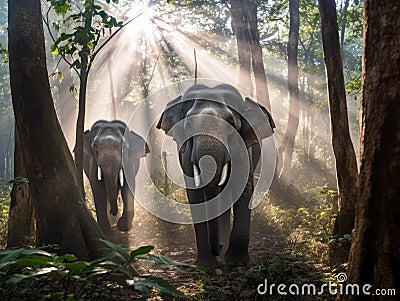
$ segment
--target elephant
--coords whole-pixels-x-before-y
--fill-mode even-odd
[[[130,231],[134,215],[134,179],[138,171],[140,158],[145,157],[150,151],[148,146],[143,138],[128,128],[124,122],[117,120],[111,121],[99,120],[93,124],[90,130],[85,131],[84,136],[84,170],[86,175],[89,179],[94,199],[97,221],[104,234],[107,236],[111,233],[111,226],[107,210],[107,200],[110,207],[110,213],[115,216],[118,214],[117,198],[120,190],[123,202],[123,212],[116,225],[120,231]],[[129,179],[129,186],[126,180]]]
[[[187,195],[195,230],[197,253],[196,264],[210,267],[219,265],[218,258],[222,249],[221,239],[229,242],[225,248],[224,260],[229,265],[248,265],[250,259],[248,251],[249,245],[250,212],[249,205],[254,189],[254,171],[261,154],[261,140],[273,135],[275,125],[271,115],[263,106],[247,97],[243,98],[239,91],[233,86],[226,84],[221,84],[214,87],[210,87],[203,85],[194,85],[181,95],[167,103],[156,126],[174,139],[177,144],[177,148],[180,164],[184,174]],[[207,202],[213,199],[228,205],[225,211],[214,214],[211,209],[207,209]],[[194,220],[203,213],[196,212],[199,204],[205,204],[207,219],[199,221]],[[244,183],[240,189],[235,184],[227,186],[230,180]],[[233,172],[233,166],[239,166],[239,171],[234,177]],[[225,188],[229,188],[229,192],[222,197]],[[232,207],[233,211],[232,228],[230,224]],[[240,168],[247,164],[247,169],[241,172]],[[242,155],[237,154],[242,147]]]

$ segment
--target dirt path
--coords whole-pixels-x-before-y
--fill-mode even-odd
[[[134,218],[132,230],[125,234],[120,234],[116,233],[116,238],[114,241],[122,246],[129,251],[143,245],[152,245],[155,247],[152,253],[165,255],[177,261],[193,264],[196,258],[196,252],[195,237],[193,225],[181,225],[168,222],[162,220],[154,217],[141,208],[138,215]],[[256,261],[263,255],[281,251],[283,247],[274,230],[264,221],[253,217],[251,227],[249,251],[252,263]],[[218,259],[223,263],[223,255]]]

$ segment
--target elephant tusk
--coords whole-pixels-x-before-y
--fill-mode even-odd
[[[98,182],[99,181],[103,180],[102,179],[102,171],[100,166],[98,166],[97,175]]]
[[[220,182],[219,181],[218,186],[222,186],[225,182],[227,178],[228,172],[228,163],[227,163],[223,166]]]
[[[194,164],[193,163],[194,179],[195,183],[195,187],[198,188],[200,185],[200,173],[198,167]]]
[[[123,169],[121,168],[119,172],[119,174],[120,186],[123,187],[124,183],[124,178]]]

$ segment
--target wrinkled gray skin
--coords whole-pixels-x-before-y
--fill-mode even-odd
[[[230,228],[230,209],[218,217],[201,223],[194,223],[197,247],[197,255],[196,264],[207,266],[215,266],[219,263],[216,258],[220,253],[222,247],[219,241],[229,238],[229,244],[224,257],[226,262],[231,265],[247,265],[249,261],[248,247],[249,243],[250,214],[249,203],[254,189],[253,178],[253,171],[260,157],[260,140],[272,135],[275,126],[271,116],[265,108],[248,98],[243,99],[237,90],[229,85],[221,85],[211,88],[199,84],[190,88],[184,95],[177,98],[168,103],[157,125],[158,129],[164,130],[166,134],[172,136],[178,145],[179,158],[183,173],[192,179],[195,175],[194,170],[196,165],[200,172],[200,182],[207,173],[208,167],[199,165],[200,158],[207,155],[212,156],[216,163],[216,171],[214,177],[206,186],[191,186],[198,189],[187,189],[187,194],[190,204],[196,204],[204,202],[218,196],[227,184],[231,170],[231,159],[235,154],[229,153],[223,143],[211,135],[190,135],[200,128],[207,127],[208,122],[202,122],[203,116],[215,116],[227,122],[213,122],[210,128],[220,137],[222,132],[225,141],[231,141],[235,147],[235,139],[242,139],[248,150],[245,154],[249,159],[250,167],[245,188],[236,202],[233,206],[233,221],[232,228]],[[221,186],[221,178],[223,166],[228,163],[228,178]],[[171,128],[178,123],[183,126]],[[199,116],[200,118],[187,118],[192,116]],[[234,135],[233,131],[237,132],[240,136]],[[232,127],[225,127],[228,122]],[[192,211],[192,218],[197,213]],[[193,137],[187,140],[188,134]],[[188,178],[186,178],[186,186],[188,186]],[[181,119],[186,121],[180,123]],[[234,184],[232,190],[236,189]],[[240,191],[235,193],[240,195]],[[234,190],[231,195],[235,194]]]
[[[129,231],[132,226],[132,222],[134,215],[134,178],[138,172],[140,158],[145,157],[149,150],[148,146],[142,137],[127,129],[127,125],[121,121],[116,120],[111,122],[100,120],[93,124],[92,128],[84,133],[84,170],[90,182],[93,194],[98,224],[106,235],[110,234],[111,228],[107,210],[107,200],[111,208],[110,213],[115,216],[118,212],[117,199],[120,190],[123,202],[123,212],[116,225],[120,231]],[[123,147],[125,159],[123,168],[122,165],[122,151]],[[126,178],[130,179],[129,186]]]

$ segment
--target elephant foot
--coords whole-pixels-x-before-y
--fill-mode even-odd
[[[247,267],[249,264],[250,259],[249,255],[247,251],[244,253],[236,254],[233,252],[228,248],[228,250],[225,255],[224,258],[227,265],[232,266],[236,266]]]
[[[117,228],[121,231],[127,232],[127,231],[131,230],[132,226],[132,223],[128,223],[121,218],[120,218],[117,223]]]
[[[198,256],[195,262],[196,265],[201,266],[208,268],[215,268],[221,266],[220,262],[213,256],[204,256],[202,257]]]

